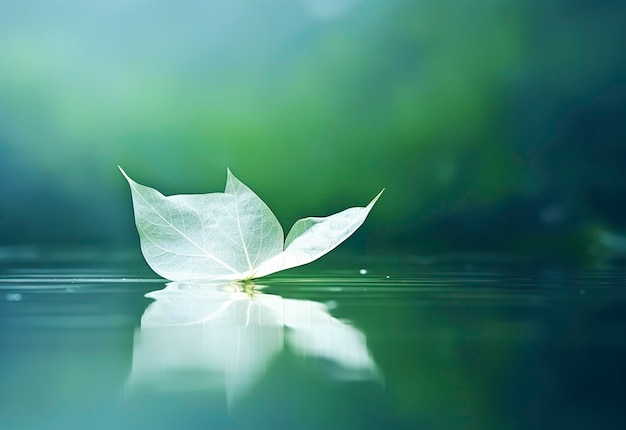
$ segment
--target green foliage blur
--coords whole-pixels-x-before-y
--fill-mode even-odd
[[[330,214],[349,206],[365,205],[383,186],[387,190],[363,228],[349,243],[363,252],[454,253],[472,251],[583,258],[625,251],[626,141],[626,64],[623,47],[626,6],[621,2],[572,2],[491,0],[480,2],[317,0],[250,2],[81,2],[66,1],[29,3],[5,2],[0,7],[0,244],[99,245],[123,246],[136,244],[129,191],[116,166],[120,165],[139,182],[171,194],[222,191],[227,166],[268,203],[286,229],[299,217]]]

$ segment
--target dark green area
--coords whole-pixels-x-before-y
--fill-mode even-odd
[[[626,413],[623,407],[626,312],[625,270],[613,268],[581,270],[464,258],[426,262],[397,255],[387,259],[335,259],[336,268],[313,265],[258,280],[256,295],[245,297],[240,306],[215,306],[199,294],[209,283],[187,291],[200,302],[195,307],[180,290],[180,296],[163,296],[155,302],[142,296],[165,286],[164,282],[148,278],[125,259],[101,253],[81,260],[74,255],[50,259],[0,260],[0,423],[2,430],[121,429],[338,429],[500,429],[504,430],[549,429],[622,429]],[[344,325],[355,329],[376,366],[376,375],[342,366],[337,359],[360,349],[336,343],[336,355],[319,354],[341,331],[327,321],[316,319],[297,327],[282,327],[280,315],[261,311],[260,295],[281,295],[284,301],[315,302]],[[175,330],[176,336],[149,337],[150,328],[143,331],[139,327],[158,300],[172,303],[172,314],[162,313],[161,328]],[[233,402],[228,376],[249,375],[245,363],[257,360],[261,364]],[[289,336],[299,330],[308,334],[309,353],[298,352]],[[266,356],[274,329],[285,335],[272,356]],[[148,344],[154,354],[141,354]],[[228,338],[218,336],[221,330],[233,335]]]
[[[0,7],[0,245],[17,244],[136,246],[129,192],[115,165],[120,164],[134,179],[168,194],[222,191],[227,166],[266,201],[286,229],[299,217],[331,214],[348,206],[365,205],[383,186],[387,190],[361,231],[345,245],[373,253],[396,249],[417,253],[488,251],[555,257],[588,258],[621,255],[626,248],[621,232],[626,231],[626,126],[626,61],[623,52],[625,8],[622,2],[490,1],[475,3],[456,1],[277,1],[261,4],[233,4],[228,1],[100,5],[45,1],[37,7],[11,2]]]

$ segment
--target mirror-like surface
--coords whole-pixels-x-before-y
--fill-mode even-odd
[[[4,253],[0,259],[0,430],[103,429],[357,429],[550,429],[623,428],[626,370],[626,272],[617,266],[587,269],[545,267],[489,258],[420,259],[403,256],[380,259],[334,259],[332,268],[321,263],[257,281],[257,286],[238,284],[169,284],[130,264],[125,257],[84,253],[44,256]]]
[[[176,391],[201,390],[223,392],[231,408],[240,401],[262,375],[275,357],[287,347],[300,356],[325,359],[333,365],[333,374],[337,379],[358,380],[376,378],[376,367],[367,349],[364,335],[353,327],[331,316],[323,303],[305,300],[285,299],[280,296],[260,292],[262,285],[250,283],[219,283],[169,283],[165,289],[151,292],[146,296],[155,299],[142,316],[140,329],[135,334],[130,384],[133,389],[144,384],[151,389]]]

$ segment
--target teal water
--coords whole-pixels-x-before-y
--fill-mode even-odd
[[[316,263],[257,281],[255,286],[226,284],[167,284],[131,257],[84,253],[49,254],[0,252],[0,430],[115,429],[552,429],[623,428],[626,373],[626,271],[619,267],[569,268],[471,256],[423,259],[404,256],[377,258],[328,257]]]

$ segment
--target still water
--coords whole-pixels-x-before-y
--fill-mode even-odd
[[[329,256],[318,262],[249,284],[167,284],[131,257],[93,253],[42,254],[28,251],[0,253],[0,430],[157,429],[623,429],[626,416],[626,271],[619,267],[579,268],[546,266],[508,260],[467,256],[425,259],[402,256],[371,259]]]

